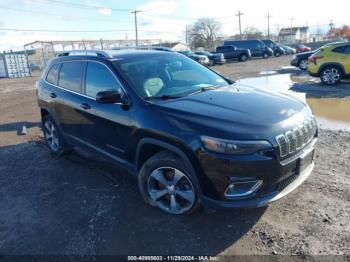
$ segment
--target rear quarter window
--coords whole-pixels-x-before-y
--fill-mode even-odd
[[[53,65],[52,65],[46,77],[46,81],[54,85],[57,85],[58,83],[58,78],[61,65],[61,63],[57,63]]]
[[[83,71],[85,64],[85,62],[84,62],[78,61],[80,62],[63,62],[62,65],[59,75],[59,78],[58,85],[63,88],[76,92],[81,93],[81,86]]]
[[[332,52],[339,53],[344,53],[344,46],[337,46],[339,47],[335,47],[332,51]]]

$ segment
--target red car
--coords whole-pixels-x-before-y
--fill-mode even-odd
[[[299,53],[301,53],[311,51],[311,48],[304,45],[295,45],[294,47],[296,50],[297,55]]]

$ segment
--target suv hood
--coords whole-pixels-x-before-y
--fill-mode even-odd
[[[281,124],[285,127],[289,125],[295,125],[294,121],[290,121],[292,117],[305,119],[305,112],[311,112],[309,108],[302,102],[296,99],[286,95],[269,92],[239,84],[234,84],[229,86],[220,88],[216,90],[208,91],[173,100],[169,100],[156,104],[165,109],[168,109],[167,113],[178,118],[207,125],[213,128],[217,128],[226,127],[232,129],[233,126],[253,126],[257,128],[263,128],[270,127],[276,124],[281,128]]]

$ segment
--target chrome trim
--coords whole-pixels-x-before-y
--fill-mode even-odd
[[[305,121],[300,125],[296,127],[291,130],[289,130],[283,134],[280,134],[275,137],[275,139],[279,147],[280,157],[285,157],[296,152],[300,150],[310,143],[314,139],[317,128],[317,124],[313,116],[309,120]],[[294,143],[294,148],[292,147]]]
[[[232,183],[227,187],[224,193],[224,196],[229,199],[232,198],[244,197],[248,196],[256,191],[263,185],[263,181],[261,180],[257,180],[255,185],[249,190],[243,193],[239,194],[229,194],[226,192],[230,189],[232,185],[237,184],[244,184],[253,182],[255,181],[244,181]]]
[[[106,67],[116,80],[125,94],[126,95],[128,94],[120,81],[115,75],[113,71],[107,66],[103,63],[99,61],[88,59],[83,59],[79,60],[63,61],[52,63],[50,68],[50,70],[52,66],[56,64],[60,64],[72,62],[92,62],[99,63]],[[96,99],[94,98],[81,93],[76,92],[65,88],[51,83],[46,80],[47,74],[49,73],[49,69],[43,78],[42,79],[45,83],[61,89],[81,96],[96,101]],[[113,104],[123,104],[120,102],[116,103]]]

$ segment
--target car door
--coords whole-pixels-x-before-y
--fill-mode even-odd
[[[85,107],[83,111],[84,118],[84,122],[81,135],[85,143],[96,150],[114,157],[121,159],[126,158],[124,154],[128,146],[132,128],[132,123],[130,119],[130,108],[124,106],[119,103],[109,104],[98,103],[95,98],[97,93],[102,91],[115,90],[121,93],[122,91],[122,86],[113,72],[104,63],[95,61],[89,61],[87,62],[84,85],[85,95],[83,99],[83,103]]]
[[[55,89],[51,89],[50,93],[51,107],[54,111],[56,120],[58,123],[63,133],[69,138],[74,137],[78,137],[80,133],[80,126],[83,120],[83,116],[81,115],[80,108],[81,101],[82,95],[82,79],[85,66],[86,62],[82,61],[68,61],[62,63],[59,72],[57,87]]]

